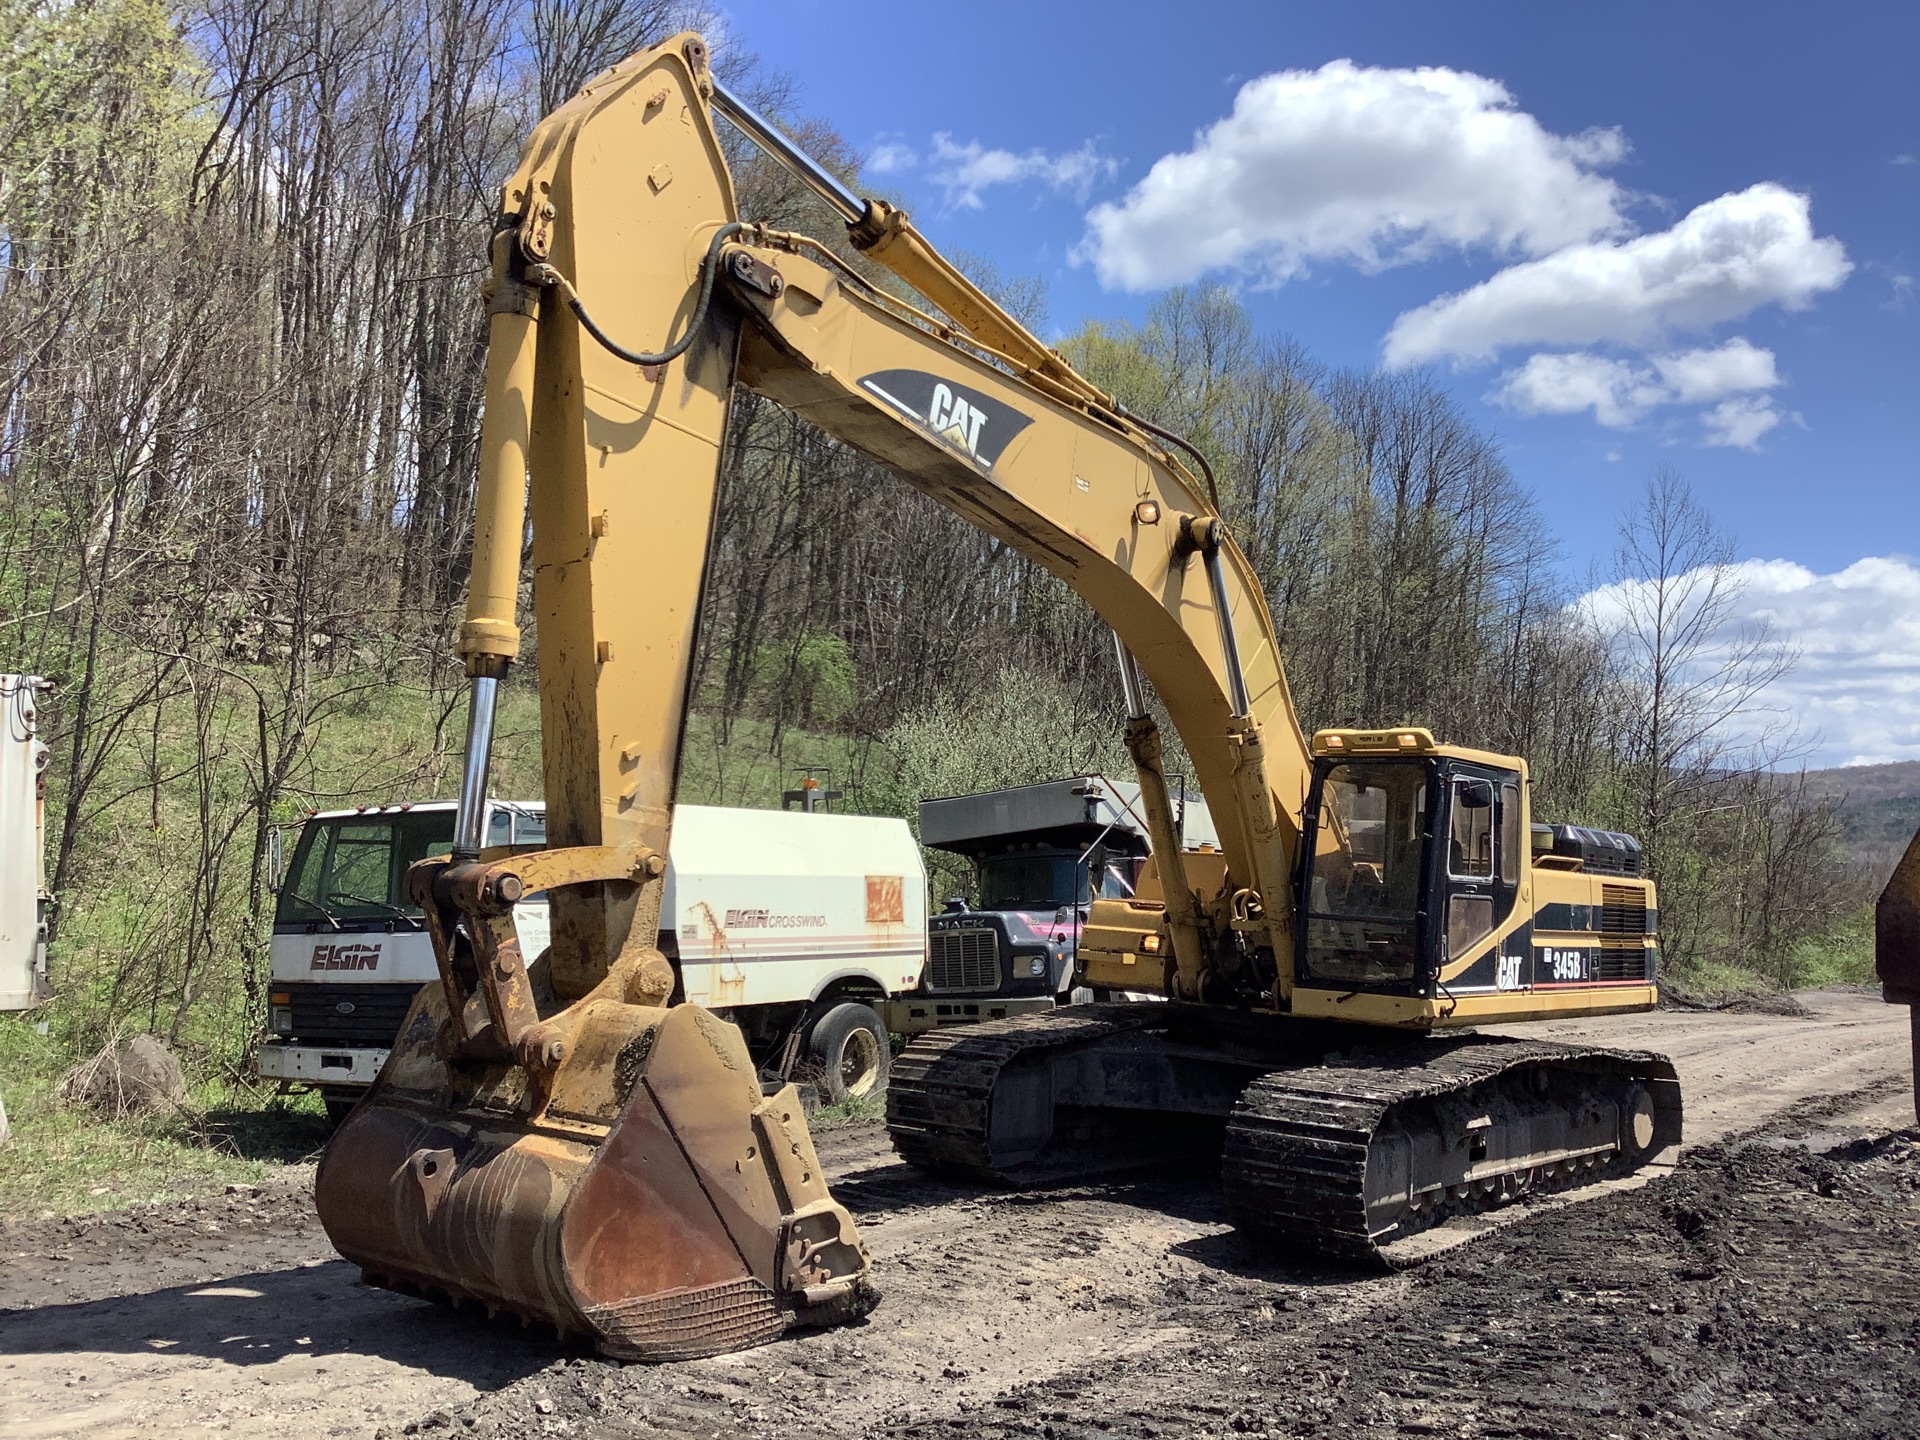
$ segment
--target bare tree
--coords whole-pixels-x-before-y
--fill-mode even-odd
[[[1622,523],[1613,584],[1602,592],[1608,609],[1597,617],[1632,697],[1618,744],[1637,832],[1658,866],[1662,845],[1673,825],[1718,803],[1720,784],[1729,774],[1774,768],[1791,745],[1791,730],[1766,704],[1767,690],[1795,664],[1796,654],[1763,623],[1739,615],[1745,585],[1733,561],[1734,547],[1677,473],[1664,466],[1649,479],[1641,503]]]

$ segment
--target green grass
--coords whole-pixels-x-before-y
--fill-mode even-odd
[[[1666,972],[1673,989],[1694,1000],[1714,1001],[1841,984],[1861,984],[1874,982],[1874,924],[1872,907],[1863,907],[1835,930],[1820,938],[1804,941],[1778,961],[1765,966],[1745,965],[1729,959],[1714,959],[1673,966]]]
[[[814,1132],[824,1132],[879,1122],[885,1118],[886,1104],[884,1096],[852,1096],[836,1104],[820,1106],[808,1119],[809,1129]]]
[[[185,1104],[175,1113],[112,1122],[60,1099],[57,1086],[71,1059],[55,1037],[39,1035],[29,1017],[0,1016],[0,1098],[5,1102],[12,1131],[11,1143],[0,1151],[0,1221],[80,1214],[198,1193],[230,1183],[262,1183],[286,1164],[310,1157],[323,1145],[327,1128],[317,1096],[283,1097],[209,1080],[191,1086]]]

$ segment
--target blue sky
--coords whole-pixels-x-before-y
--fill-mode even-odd
[[[1920,47],[1920,7],[1906,5],[1664,4],[1294,4],[862,6],[811,0],[736,0],[725,7],[737,42],[798,83],[798,107],[847,135],[935,242],[1045,279],[1055,328],[1089,317],[1138,317],[1165,285],[1196,278],[1229,284],[1266,332],[1288,332],[1334,365],[1426,364],[1503,447],[1561,543],[1569,579],[1578,585],[1608,558],[1618,517],[1654,464],[1675,465],[1756,567],[1753,609],[1804,651],[1798,679],[1780,698],[1820,733],[1816,762],[1920,757],[1920,571],[1899,561],[1920,554],[1920,407],[1920,99],[1909,72]]]

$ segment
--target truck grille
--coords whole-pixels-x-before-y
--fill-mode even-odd
[[[378,984],[295,984],[277,987],[290,992],[294,1038],[304,1041],[335,1042],[392,1046],[420,985],[416,983],[386,983]]]
[[[930,936],[927,988],[932,992],[967,991],[990,991],[999,989],[1000,975],[997,932],[987,928],[936,930]]]

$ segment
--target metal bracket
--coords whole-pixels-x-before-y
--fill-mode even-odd
[[[543,850],[492,861],[466,863],[442,856],[417,862],[408,872],[408,894],[424,915],[450,1014],[438,1046],[443,1059],[519,1064],[537,1075],[550,1074],[565,1058],[570,1040],[561,1027],[542,1020],[513,919],[513,905],[525,894],[571,885],[607,881],[637,882],[665,873],[665,857],[640,846],[597,846]]]
[[[545,261],[550,253],[553,227],[557,212],[550,198],[550,183],[544,178],[535,182],[521,215],[518,236],[520,250],[527,261],[537,263]]]
[[[778,298],[785,290],[785,279],[774,265],[761,259],[750,250],[740,248],[732,251],[728,258],[728,270],[736,281],[771,298]]]

